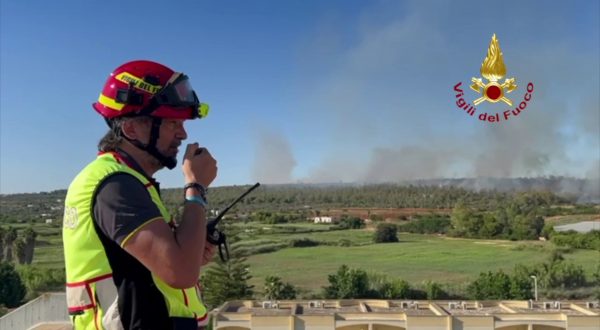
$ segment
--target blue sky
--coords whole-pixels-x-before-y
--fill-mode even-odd
[[[135,59],[153,59],[188,74],[201,99],[211,105],[211,114],[205,120],[187,123],[189,141],[208,147],[220,164],[215,186],[253,183],[320,182],[384,182],[418,178],[491,176],[502,177],[558,175],[600,178],[600,30],[598,1],[504,1],[491,8],[488,1],[297,1],[64,1],[60,2],[1,0],[0,13],[0,193],[33,192],[65,189],[79,170],[95,157],[97,142],[107,127],[91,107],[109,73],[121,63]],[[533,99],[520,116],[495,124],[482,122],[457,109],[452,87],[461,80],[464,86],[477,76],[493,32],[497,34],[509,77],[515,77],[518,87],[509,97],[520,102],[528,82],[535,83]],[[180,168],[156,174],[163,187],[177,187],[183,183]],[[486,102],[477,107],[478,112],[501,113],[510,107]],[[479,96],[466,89],[467,102]]]

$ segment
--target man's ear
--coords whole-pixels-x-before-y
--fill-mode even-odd
[[[121,127],[122,133],[126,138],[133,140],[140,140],[142,133],[143,126],[136,120],[134,119],[128,119],[123,122]]]

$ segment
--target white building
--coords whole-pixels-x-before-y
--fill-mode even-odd
[[[334,221],[334,219],[332,217],[328,216],[321,216],[317,217],[313,217],[312,219],[315,224],[320,223],[333,223]]]

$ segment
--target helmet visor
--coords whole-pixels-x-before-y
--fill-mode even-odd
[[[175,72],[165,86],[154,96],[159,106],[160,105],[167,105],[176,108],[186,108],[193,107],[193,118],[202,118],[207,116],[209,111],[208,105],[200,102],[195,92],[192,87],[188,77],[181,73]]]

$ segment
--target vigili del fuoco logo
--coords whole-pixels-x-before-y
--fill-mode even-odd
[[[481,96],[472,101],[472,104],[465,100],[465,94],[462,88],[462,82],[458,82],[454,87],[457,107],[471,116],[477,116],[478,119],[485,122],[496,123],[502,121],[506,121],[517,116],[526,109],[532,98],[534,87],[533,83],[529,82],[526,87],[526,91],[521,102],[517,104],[513,105],[512,97],[516,94],[510,94],[518,89],[517,81],[514,77],[504,79],[504,82],[500,81],[506,76],[506,68],[503,58],[503,54],[500,48],[498,40],[494,34],[491,41],[485,58],[481,66],[480,73],[483,78],[472,77],[471,82],[470,89],[474,91]],[[476,106],[486,101],[493,104],[501,102],[511,108],[500,113],[498,112],[493,113],[483,112],[478,113]]]

